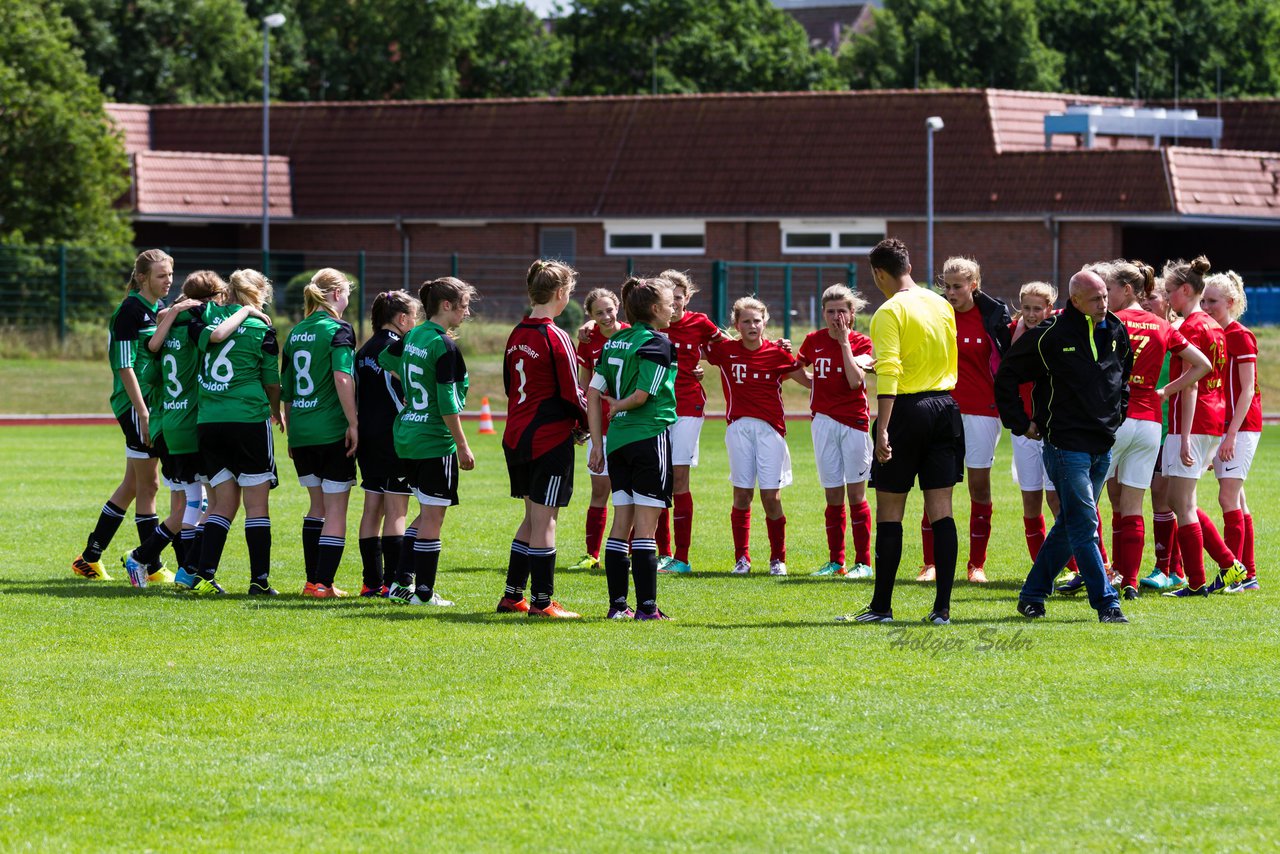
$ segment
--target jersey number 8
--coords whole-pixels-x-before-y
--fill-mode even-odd
[[[315,384],[310,374],[312,355],[309,351],[299,350],[293,354],[293,365],[295,373],[295,394],[300,397],[310,396],[315,390]]]

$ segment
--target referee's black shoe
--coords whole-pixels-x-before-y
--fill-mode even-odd
[[[1030,619],[1036,619],[1046,617],[1046,610],[1044,604],[1030,602],[1023,600],[1019,600],[1017,607],[1018,613]]]
[[[1123,623],[1127,624],[1129,622],[1119,607],[1113,607],[1111,608],[1105,608],[1098,611],[1098,618],[1100,623]]]

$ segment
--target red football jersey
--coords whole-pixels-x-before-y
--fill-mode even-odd
[[[1223,391],[1226,362],[1226,344],[1223,329],[1204,311],[1196,311],[1185,319],[1178,330],[1189,344],[1196,346],[1209,360],[1213,369],[1198,382],[1198,393],[1190,432],[1194,435],[1222,436],[1225,431],[1225,404]],[[1182,433],[1180,406],[1182,395],[1181,391],[1169,403],[1169,434]],[[1185,368],[1181,359],[1173,359],[1170,366],[1170,380],[1176,380]]]
[[[723,389],[726,402],[726,422],[731,423],[741,418],[751,417],[766,421],[781,435],[786,436],[785,420],[780,387],[786,375],[801,367],[798,361],[772,341],[765,341],[754,351],[746,348],[740,340],[725,338],[712,343],[708,357],[709,361],[720,368]]]
[[[1116,313],[1128,332],[1134,356],[1130,380],[1130,398],[1126,417],[1156,422],[1162,422],[1161,402],[1156,393],[1166,353],[1179,353],[1186,349],[1188,343],[1183,334],[1165,320],[1138,307],[1132,307]]]
[[[590,372],[593,371],[602,351],[604,345],[608,339],[603,334],[598,326],[593,326],[589,340],[585,342],[579,341],[577,345],[577,358],[579,366],[588,370],[588,383],[584,385],[584,395],[590,380]],[[607,434],[610,422],[608,418],[610,409],[608,404],[602,401],[602,433]],[[623,322],[618,322],[619,329],[625,329],[630,328],[630,324]]]
[[[990,337],[984,325],[981,313],[975,306],[968,311],[955,313],[957,335],[958,369],[957,383],[951,394],[956,401],[962,414],[998,417],[994,397],[994,378],[991,367],[993,347]]]
[[[842,424],[863,431],[869,430],[869,421],[865,383],[855,389],[850,388],[847,381],[841,347],[826,328],[808,333],[798,352],[799,360],[813,368],[810,404],[812,414],[824,414]],[[872,353],[872,343],[869,337],[851,329],[848,336],[854,357]]]
[[[677,355],[676,398],[677,416],[703,417],[706,395],[701,383],[691,374],[701,359],[705,357],[712,342],[723,337],[723,333],[707,315],[699,312],[686,311],[681,318],[662,331],[672,343]]]
[[[504,352],[503,379],[508,401],[503,443],[506,448],[517,451],[519,460],[528,460],[536,458],[571,438],[575,427],[586,426],[585,399],[577,380],[575,348],[569,336],[548,318],[526,318],[511,332]]]
[[[1240,363],[1250,362],[1254,364],[1255,375],[1253,394],[1247,413],[1239,429],[1242,432],[1258,432],[1262,430],[1261,396],[1257,381],[1256,367],[1258,352],[1256,337],[1252,332],[1237,321],[1232,321],[1225,330],[1225,337],[1228,362],[1226,374],[1227,384],[1225,394],[1225,424],[1229,424],[1235,415],[1235,404],[1241,392],[1242,386],[1239,370]]]

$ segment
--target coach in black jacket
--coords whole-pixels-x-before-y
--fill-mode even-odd
[[[1118,605],[1118,596],[1106,579],[1097,540],[1097,498],[1104,483],[1116,431],[1123,422],[1128,402],[1128,381],[1134,358],[1123,323],[1107,310],[1107,285],[1094,273],[1082,270],[1070,280],[1070,301],[1062,313],[1027,331],[1005,354],[995,380],[995,397],[1003,423],[1015,434],[1043,440],[1044,466],[1058,493],[1062,508],[1023,585],[1017,610],[1029,618],[1042,617],[1054,579],[1074,553],[1092,605],[1103,622],[1127,622]],[[1033,381],[1033,416],[1027,417],[1017,386]]]

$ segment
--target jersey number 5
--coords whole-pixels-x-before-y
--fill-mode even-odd
[[[410,389],[408,397],[410,406],[415,410],[421,411],[428,408],[429,398],[428,392],[421,380],[423,373],[422,367],[415,365],[407,365],[405,376]]]

